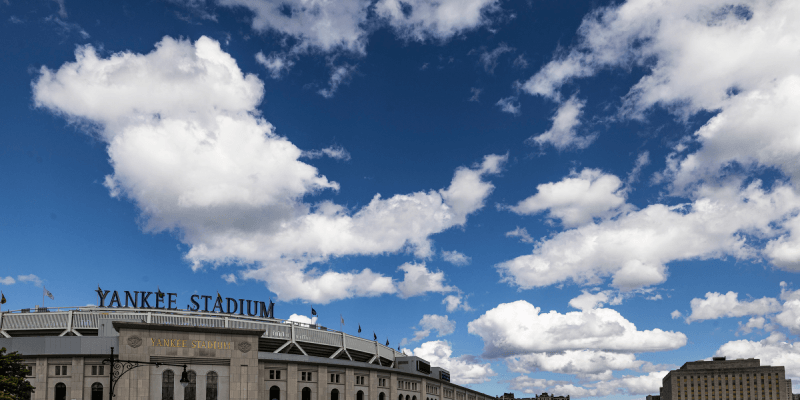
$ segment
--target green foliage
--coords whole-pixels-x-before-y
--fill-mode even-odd
[[[6,349],[7,348],[0,348],[0,400],[18,400],[29,399],[35,388],[25,379],[28,371],[26,366],[22,364],[22,358],[16,351],[5,355]]]

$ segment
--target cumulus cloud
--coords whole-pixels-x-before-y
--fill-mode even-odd
[[[121,52],[102,59],[91,45],[77,48],[76,59],[53,71],[43,66],[33,85],[34,103],[94,132],[106,145],[113,172],[104,179],[112,197],[131,199],[140,210],[142,229],[147,232],[176,232],[189,249],[186,258],[195,269],[227,262],[246,265],[239,278],[263,280],[282,300],[303,299],[322,303],[341,298],[398,292],[391,278],[368,269],[348,272],[322,271],[309,265],[345,255],[375,255],[406,250],[423,259],[434,254],[429,236],[455,226],[464,226],[468,216],[483,207],[494,186],[483,178],[499,172],[508,156],[490,155],[471,168],[459,167],[447,188],[383,197],[379,194],[361,208],[354,211],[330,201],[304,202],[323,190],[339,190],[339,185],[323,176],[314,167],[299,160],[304,152],[275,132],[275,128],[261,116],[256,108],[263,96],[263,83],[255,75],[242,73],[235,61],[213,40],[203,36],[194,43],[165,37],[150,54]],[[415,295],[417,291],[399,284],[401,295]]]
[[[446,310],[449,312],[453,312],[460,309],[467,311],[473,310],[472,309],[461,295],[448,295],[443,299],[442,304],[446,304]]]
[[[670,315],[672,319],[676,319],[681,318],[683,314],[678,310],[674,310],[674,311],[670,313]]]
[[[375,12],[393,28],[399,36],[410,40],[423,41],[429,40],[446,41],[454,36],[490,23],[487,15],[499,9],[499,0],[379,0],[375,5]]]
[[[294,66],[294,62],[290,56],[284,53],[273,52],[268,56],[264,56],[263,52],[258,52],[255,57],[257,62],[263,66],[269,71],[270,75],[273,79],[279,79]]]
[[[757,358],[761,360],[761,365],[776,365],[784,366],[786,371],[786,377],[794,379],[800,377],[800,344],[793,342],[787,342],[785,336],[778,333],[774,333],[761,341],[740,340],[728,342],[724,344],[716,351],[715,356],[724,356],[729,359],[740,358]]]
[[[452,347],[447,341],[430,341],[423,343],[420,347],[413,349],[413,355],[429,361],[432,365],[439,366],[451,372],[451,382],[461,385],[486,382],[490,380],[492,376],[498,375],[492,369],[490,363],[483,363],[477,357],[469,355],[464,355],[457,357],[452,357]]]
[[[461,266],[468,265],[471,261],[471,257],[465,255],[457,251],[442,251],[442,258],[446,261],[452,264],[457,266]]]
[[[32,284],[38,287],[42,286],[43,282],[39,277],[34,274],[30,274],[26,275],[18,275],[17,278],[18,281]]]
[[[600,374],[607,374],[614,370],[637,369],[643,366],[646,362],[636,359],[635,354],[588,350],[570,350],[559,353],[535,353],[506,358],[506,363],[511,372],[528,373],[542,371],[576,375],[580,378],[593,378]]]
[[[320,150],[316,150],[304,151],[302,155],[304,157],[312,159],[321,157],[326,156],[335,159],[345,161],[349,161],[351,158],[350,154],[347,150],[340,146],[334,145]]]
[[[291,50],[296,53],[312,50],[327,52],[342,50],[360,54],[364,54],[367,38],[367,33],[364,26],[367,21],[367,10],[370,4],[370,0],[344,0],[335,2],[323,0],[291,0],[276,2],[265,0],[218,0],[219,5],[231,7],[243,7],[253,13],[252,28],[259,32],[273,32],[284,37],[292,38],[296,42]]]
[[[657,329],[649,330],[640,330],[615,310],[598,308],[561,314],[555,311],[540,313],[541,309],[523,300],[510,303],[502,303],[468,324],[469,333],[480,336],[484,343],[484,357],[490,358],[505,357],[533,353],[588,349],[593,350],[619,352],[644,352],[670,350],[680,348],[686,344],[687,338],[683,333]]]
[[[514,51],[514,48],[509,46],[504,43],[500,43],[496,48],[491,51],[484,50],[480,53],[479,60],[485,71],[490,74],[493,74],[495,69],[497,66],[499,57],[505,53],[512,52]]]
[[[730,291],[725,294],[714,292],[706,293],[705,299],[694,298],[690,301],[692,312],[686,319],[687,323],[724,317],[739,317],[749,315],[759,316],[776,312],[781,310],[781,305],[777,299],[766,297],[749,301],[739,301],[737,292]]]
[[[532,215],[543,212],[548,210],[548,217],[561,220],[564,226],[573,227],[585,224],[596,218],[607,218],[618,214],[627,208],[626,201],[626,192],[620,179],[613,175],[604,173],[600,170],[587,168],[578,173],[573,171],[569,176],[558,182],[554,182],[538,185],[536,194],[521,201],[516,205],[507,208],[520,215]]]
[[[534,240],[527,231],[527,229],[523,227],[522,228],[517,226],[514,230],[506,232],[505,237],[518,237],[521,242],[526,243],[533,243]]]
[[[292,314],[288,319],[288,320],[305,324],[312,324],[314,323],[312,318],[302,315],[296,314]]]
[[[433,315],[425,314],[418,324],[421,329],[415,332],[415,337],[410,341],[418,341],[428,337],[433,330],[437,330],[437,336],[440,337],[452,334],[455,330],[456,321],[450,321],[448,316]],[[405,343],[401,343],[402,346]]]
[[[444,284],[444,272],[440,271],[433,272],[428,270],[424,263],[405,263],[397,269],[404,271],[404,280],[398,283],[397,287],[399,294],[402,298],[406,298],[424,294],[428,292],[446,293],[458,290],[453,286],[448,286]]]
[[[585,106],[585,101],[580,100],[573,96],[561,104],[552,119],[552,125],[549,130],[539,135],[528,138],[527,143],[544,146],[549,144],[559,150],[564,150],[572,148],[579,149],[587,148],[596,138],[595,134],[582,136],[578,135],[576,129],[581,123],[580,119],[582,111]]]
[[[336,66],[331,63],[331,75],[328,83],[328,87],[319,90],[318,93],[326,98],[332,98],[340,85],[348,83],[352,74],[356,71],[356,65],[350,65],[346,63],[341,65]]]
[[[228,283],[237,283],[237,279],[235,275],[236,274],[231,273],[229,274],[224,274],[221,276],[223,280],[224,280]]]
[[[542,379],[534,379],[527,376],[520,376],[511,381],[510,388],[526,393],[538,393],[544,391],[561,395],[569,395],[576,398],[591,397],[599,397],[613,395],[645,395],[659,392],[663,377],[670,371],[656,371],[643,375],[626,375],[615,379],[610,376],[598,382],[580,386],[568,382]]]
[[[4,278],[0,278],[0,284],[5,285],[11,285],[16,283],[15,279],[13,277],[9,276],[8,276]]]
[[[515,116],[521,114],[521,106],[516,95],[504,98],[500,99],[495,105],[500,106],[501,111],[509,113]]]
[[[582,294],[570,300],[569,305],[574,308],[581,310],[589,310],[600,307],[609,302],[613,305],[621,304],[622,298],[621,296],[614,296],[615,292],[610,290],[594,292],[586,290],[582,290]]]
[[[720,187],[701,187],[693,203],[674,206],[654,204],[640,210],[628,212],[616,218],[587,224],[574,229],[564,231],[536,243],[533,253],[498,264],[497,268],[505,280],[523,288],[542,287],[570,280],[581,285],[597,285],[607,277],[612,277],[611,285],[624,290],[636,289],[662,283],[667,279],[666,263],[677,260],[702,259],[729,256],[744,259],[758,257],[758,249],[750,246],[743,235],[754,234],[768,237],[777,235],[772,223],[797,209],[798,197],[791,187],[775,184],[771,191],[764,191],[759,180],[743,186],[736,180]]]

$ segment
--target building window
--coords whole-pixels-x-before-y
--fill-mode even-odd
[[[216,372],[212,371],[207,373],[206,380],[206,400],[217,400],[218,391],[217,380],[218,376]]]
[[[340,379],[340,374],[330,374],[330,382],[333,383],[339,383]]]
[[[356,395],[356,400],[364,400],[364,396],[363,391],[359,390]]]
[[[269,375],[269,379],[280,380],[281,378],[281,370],[270,370]]]
[[[57,383],[55,386],[55,400],[66,400],[66,385],[63,383]]]
[[[338,389],[334,389],[331,391],[330,400],[339,400],[339,393]]]
[[[302,396],[301,400],[311,400],[311,395],[312,393],[310,388],[306,387],[302,389]]]
[[[100,382],[92,384],[91,389],[91,400],[102,400],[103,398],[103,386]]]
[[[173,371],[169,370],[165,370],[162,374],[162,400],[174,400],[174,375]]]
[[[379,395],[378,400],[385,400],[385,396],[383,392],[379,393]]]
[[[272,386],[269,391],[269,399],[272,400],[280,400],[280,388],[277,386]]]
[[[189,382],[184,389],[184,400],[196,400],[196,373],[190,370],[187,374]]]

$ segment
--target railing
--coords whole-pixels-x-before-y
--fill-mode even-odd
[[[394,350],[379,343],[315,325],[286,320],[245,316],[241,315],[180,310],[118,308],[87,307],[49,307],[45,309],[29,309],[0,312],[0,333],[5,332],[41,330],[96,330],[100,328],[100,319],[120,321],[143,321],[151,323],[171,325],[262,330],[262,338],[284,340],[292,340],[292,333],[294,329],[294,341],[346,348],[372,354],[376,354],[384,358],[393,360],[398,353]]]

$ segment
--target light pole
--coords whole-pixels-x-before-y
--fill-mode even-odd
[[[103,360],[103,364],[109,364],[110,368],[109,373],[110,383],[109,387],[110,391],[110,399],[115,398],[114,389],[116,384],[122,375],[133,369],[146,365],[165,366],[170,366],[183,367],[183,370],[180,381],[181,384],[185,389],[189,383],[187,371],[186,372],[187,365],[180,365],[163,363],[157,362],[135,361],[115,359],[113,351],[115,347],[111,347],[110,356],[108,359]]]

